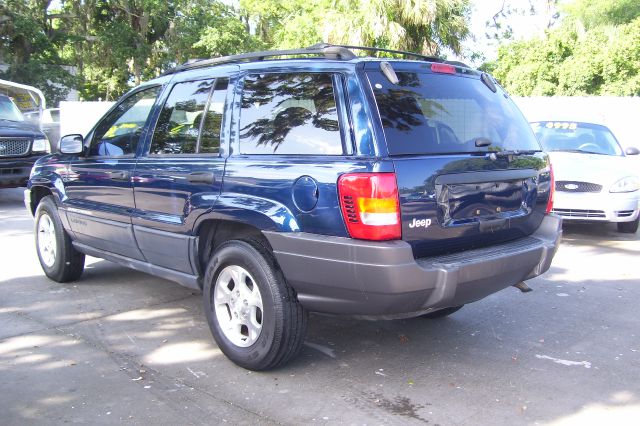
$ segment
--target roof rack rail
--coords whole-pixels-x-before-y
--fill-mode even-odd
[[[283,56],[298,56],[305,55],[322,56],[328,59],[338,59],[349,60],[357,57],[348,49],[338,46],[326,44],[317,44],[300,49],[276,50],[253,52],[242,54],[226,56],[216,58],[199,60],[191,60],[185,63],[167,71],[162,75],[167,75],[186,70],[214,65],[241,62],[261,61],[268,58]]]
[[[340,47],[348,49],[374,52],[378,53],[379,52],[395,54],[405,56],[412,57],[432,62],[443,62],[443,59],[438,57],[419,54],[417,53],[399,50],[395,50],[382,48],[368,47],[363,46],[343,45],[326,45],[330,46]]]
[[[422,60],[434,62],[443,62],[443,59],[405,51],[387,49],[370,47],[345,45],[336,45],[324,43],[319,43],[308,47],[299,49],[276,50],[253,52],[242,54],[226,56],[209,59],[192,59],[181,65],[174,67],[161,75],[167,75],[186,70],[216,65],[241,62],[261,61],[270,58],[282,56],[300,56],[304,55],[319,56],[329,59],[334,59],[351,60],[357,57],[351,50],[358,50],[378,53],[380,52],[412,57]]]

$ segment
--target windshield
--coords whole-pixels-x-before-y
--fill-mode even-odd
[[[425,70],[405,72],[401,69],[395,69],[400,83],[392,84],[379,70],[367,72],[379,110],[390,155],[448,153],[464,153],[511,150],[528,151],[541,149],[525,119],[512,101],[504,96],[499,88],[496,94],[478,78],[431,73]],[[477,140],[489,146],[476,147]]]
[[[533,130],[539,140],[545,151],[558,151],[617,156],[622,155],[622,150],[614,136],[608,128],[604,126],[588,123],[548,121],[544,122],[535,122],[531,124]]]
[[[0,96],[0,119],[8,120],[13,121],[24,121],[22,114],[15,104],[11,100],[8,96]]]

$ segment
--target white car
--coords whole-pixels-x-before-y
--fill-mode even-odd
[[[566,221],[617,222],[618,232],[634,233],[638,230],[640,203],[640,181],[636,160],[627,157],[640,154],[639,149],[631,147],[623,150],[611,131],[605,126],[590,123],[558,121],[542,121],[530,123],[544,150],[550,154],[555,180],[555,189],[553,211]]]

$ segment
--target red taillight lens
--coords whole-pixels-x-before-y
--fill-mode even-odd
[[[396,177],[394,173],[354,173],[342,175],[338,181],[338,188],[341,208],[348,232],[352,238],[371,240],[389,240],[401,238],[400,212]]]
[[[456,71],[454,66],[447,64],[435,63],[431,65],[431,70],[432,72],[441,73],[452,74],[456,74]]]
[[[552,164],[549,165],[550,175],[550,187],[549,196],[546,208],[546,214],[549,214],[553,208],[553,201],[555,190],[555,181]]]

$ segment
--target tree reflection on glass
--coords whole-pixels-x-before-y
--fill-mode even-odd
[[[246,76],[241,106],[242,108],[240,138],[242,153],[271,154],[275,153],[312,154],[340,154],[342,150],[332,79],[330,74],[301,73],[273,74],[252,75]]]

